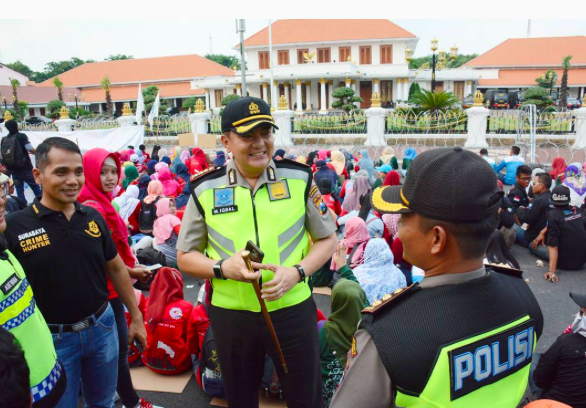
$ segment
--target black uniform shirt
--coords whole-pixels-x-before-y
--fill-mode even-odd
[[[7,228],[4,233],[9,249],[20,262],[32,287],[39,308],[48,324],[68,324],[75,323],[96,312],[106,302],[108,294],[105,263],[115,258],[117,251],[106,224],[101,215],[94,209],[75,203],[76,210],[70,221],[62,212],[54,211],[43,206],[36,198],[32,205],[21,211],[7,216]]]
[[[529,203],[528,197],[525,188],[521,187],[516,183],[509,191],[507,195],[514,209],[517,210],[517,208],[521,206],[524,207],[528,207]]]
[[[508,197],[502,197],[499,218],[499,223],[496,229],[500,229],[502,227],[507,228],[507,229],[512,227],[514,223],[514,216],[515,210],[513,206]]]
[[[586,262],[586,231],[584,228],[585,219],[576,207],[554,207],[547,215],[548,227],[546,245],[558,248],[558,262],[557,266],[562,269],[580,269]]]
[[[549,190],[535,197],[527,209],[522,208],[518,208],[517,212],[520,222],[529,224],[528,228],[525,232],[525,238],[529,244],[531,243],[547,225],[547,214],[553,206],[550,204],[551,194]]]
[[[537,386],[545,390],[541,398],[562,402],[576,408],[586,408],[586,338],[577,332],[572,334],[562,334],[546,352],[542,354],[534,374],[534,380]]]

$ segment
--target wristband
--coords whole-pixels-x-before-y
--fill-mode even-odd
[[[303,282],[305,282],[306,278],[306,275],[302,266],[298,264],[293,266],[297,269],[300,276],[298,283]]]
[[[221,268],[221,266],[224,261],[225,260],[219,260],[213,267],[213,272],[216,279],[221,279],[226,280],[226,279],[223,274]]]

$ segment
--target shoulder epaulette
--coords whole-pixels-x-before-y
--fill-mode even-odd
[[[298,162],[294,160],[288,159],[281,159],[283,160],[278,160],[274,161],[275,164],[277,168],[280,167],[291,167],[291,166],[300,168],[306,170],[304,169],[310,168],[310,166],[306,164]]]
[[[493,270],[498,273],[504,274],[522,279],[523,271],[515,268],[511,268],[507,266],[498,265],[494,264],[487,264],[486,266],[488,270],[489,269]]]
[[[220,170],[225,169],[225,166],[211,166],[194,175],[190,177],[190,183],[198,182],[199,181],[205,176],[213,173]]]
[[[376,301],[370,306],[363,309],[361,313],[370,313],[374,314],[385,307],[392,302],[409,294],[415,292],[418,288],[419,283],[416,282],[411,285],[406,287],[397,289],[391,294],[387,294],[382,297],[382,299]]]

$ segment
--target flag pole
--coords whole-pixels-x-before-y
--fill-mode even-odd
[[[242,89],[242,96],[245,97],[247,96],[246,75],[246,69],[244,49],[244,42],[245,20],[243,19],[236,19],[236,30],[240,35],[240,51],[241,67]]]
[[[273,62],[272,39],[272,35],[271,18],[268,21],[269,27],[268,25],[269,33],[269,57],[270,79],[270,87],[271,107],[271,111],[275,110],[276,103],[275,98],[274,80],[273,73]]]

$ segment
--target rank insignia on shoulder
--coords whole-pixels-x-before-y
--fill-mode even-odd
[[[358,355],[358,353],[356,343],[356,339],[354,335],[352,339],[351,353],[351,357],[354,358]]]
[[[490,263],[486,265],[486,267],[491,269],[498,273],[500,273],[520,278],[522,278],[523,272],[524,271],[514,268],[513,268],[506,264],[494,264]]]
[[[268,166],[267,168],[267,172],[268,180],[273,182],[277,180],[276,177],[275,170],[272,166]]]
[[[228,180],[230,185],[238,184],[237,183],[237,177],[236,170],[232,168],[232,169],[229,170],[228,175]]]
[[[363,309],[361,313],[375,313],[393,301],[410,293],[415,291],[420,283],[416,282],[411,285],[407,287],[397,289],[391,294],[386,294],[380,299],[376,301],[370,306]]]
[[[215,166],[211,166],[206,169],[205,169],[200,172],[195,174],[190,178],[190,182],[192,182],[205,175],[217,169]]]

